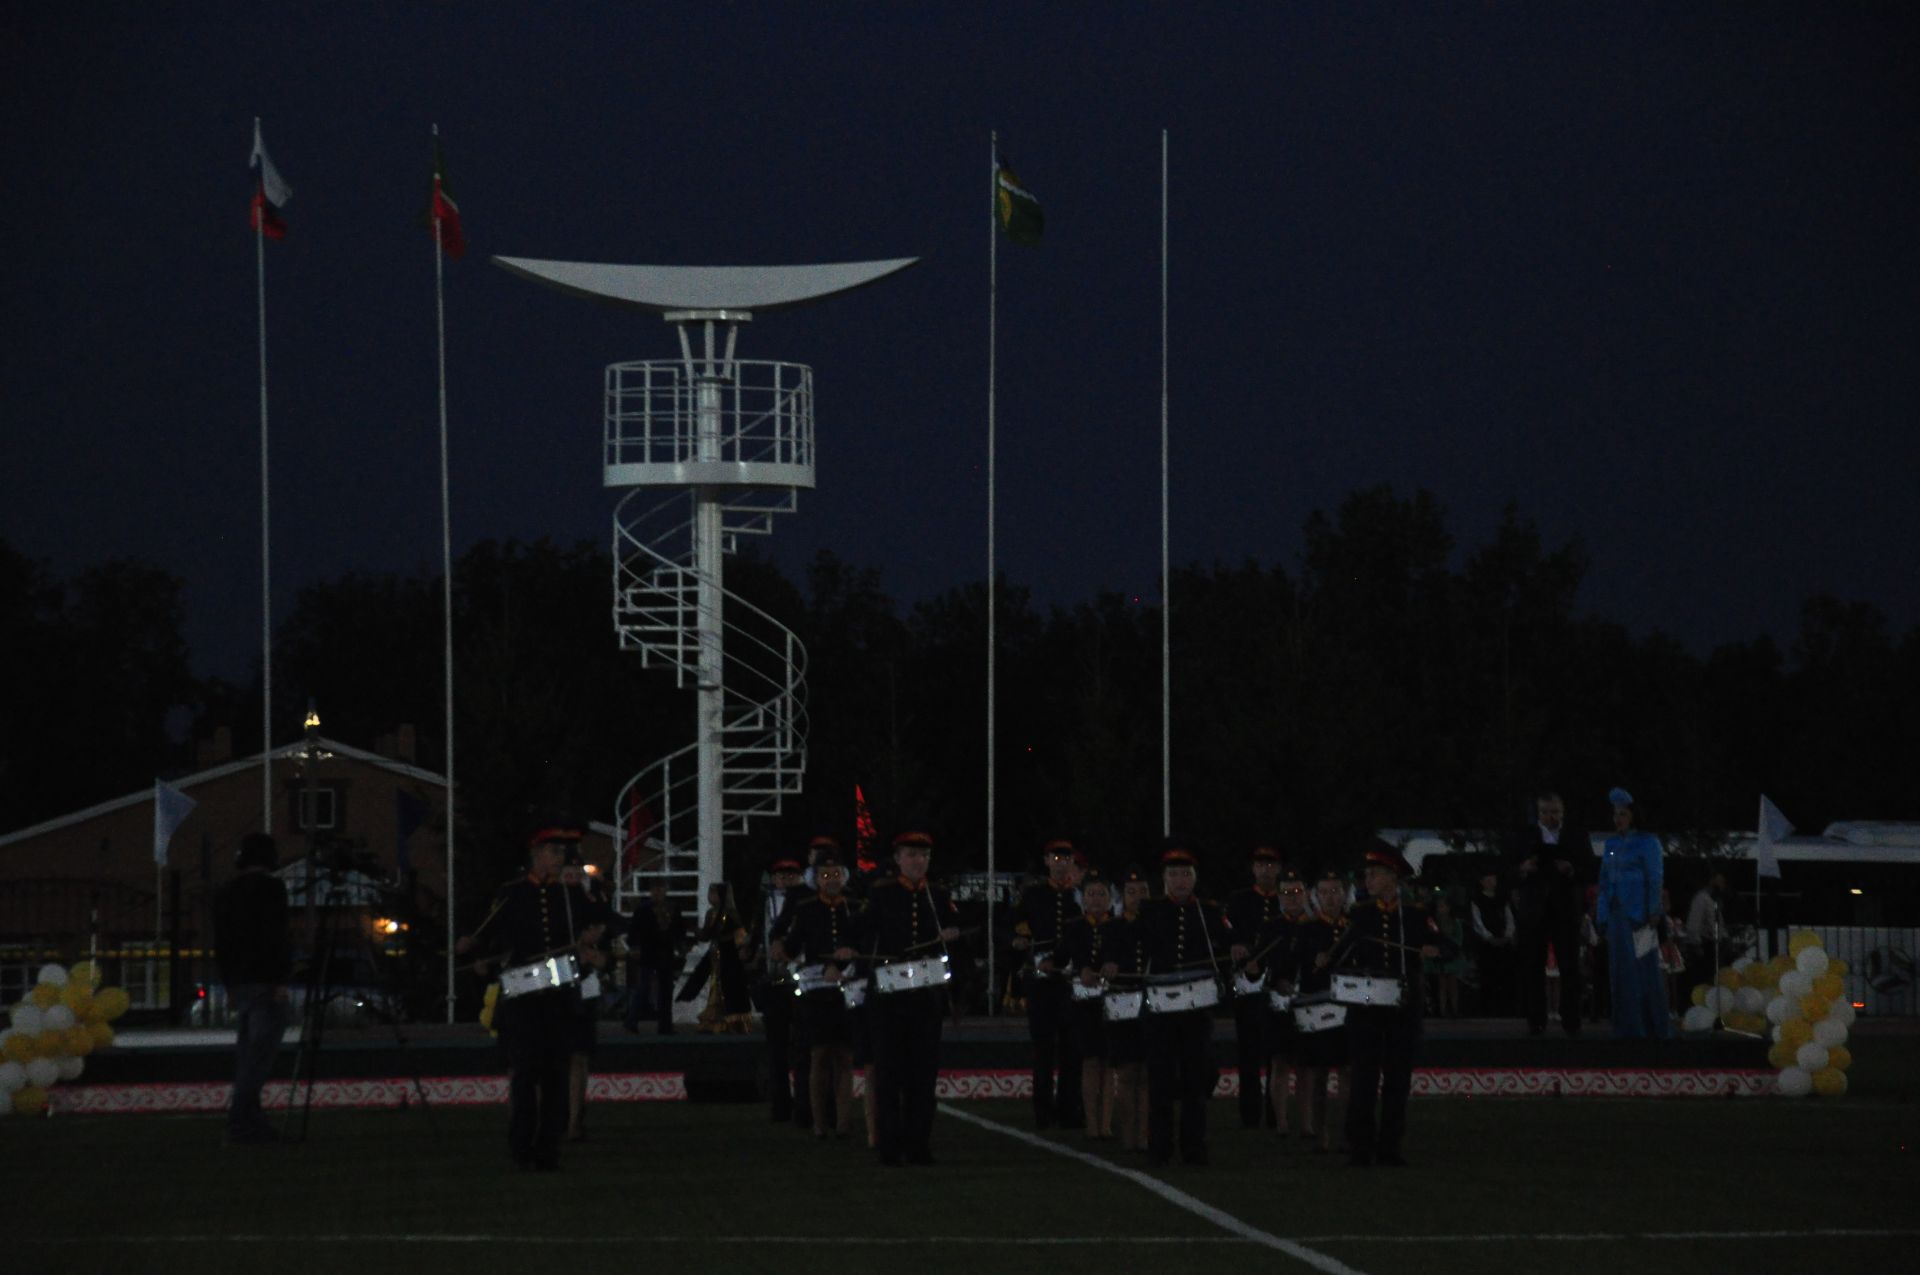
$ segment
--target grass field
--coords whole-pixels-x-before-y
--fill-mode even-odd
[[[1364,1170],[1234,1126],[1231,1103],[1214,1103],[1211,1166],[1169,1169],[1145,1179],[1110,1172],[1004,1132],[1029,1128],[1024,1102],[968,1102],[936,1122],[937,1167],[886,1170],[850,1144],[817,1145],[751,1106],[639,1103],[596,1108],[592,1142],[570,1145],[560,1175],[508,1172],[502,1108],[439,1110],[437,1141],[419,1111],[315,1112],[306,1145],[226,1149],[218,1117],[104,1116],[0,1121],[0,1250],[20,1272],[542,1271],[577,1266],[651,1271],[906,1272],[1057,1271],[1354,1270],[1376,1275],[1504,1270],[1740,1272],[1874,1272],[1904,1267],[1920,1240],[1912,1159],[1920,1118],[1913,1091],[1915,1041],[1861,1054],[1855,1093],[1839,1101],[1417,1099],[1406,1170]],[[1047,1140],[1139,1172],[1145,1161],[1065,1134]]]

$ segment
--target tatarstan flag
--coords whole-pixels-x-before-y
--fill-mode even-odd
[[[1021,185],[1003,154],[998,154],[995,161],[994,178],[995,205],[998,221],[1009,240],[1017,244],[1032,246],[1040,243],[1044,230],[1044,216],[1038,199]]]
[[[258,118],[256,118],[253,148],[249,166],[256,171],[256,188],[251,201],[250,224],[255,231],[266,238],[280,240],[286,238],[287,228],[278,211],[290,200],[291,189],[273,164],[265,148]]]
[[[442,249],[449,258],[458,259],[464,254],[465,245],[459,209],[448,188],[444,155],[436,128],[434,136],[434,167],[430,202],[427,215],[429,227],[438,226],[437,238]]]

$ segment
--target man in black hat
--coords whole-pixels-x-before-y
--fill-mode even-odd
[[[1241,993],[1237,985],[1233,1005],[1236,1030],[1236,1058],[1239,1076],[1238,1098],[1242,1128],[1271,1127],[1274,1122],[1273,1108],[1263,1101],[1262,1083],[1271,1051],[1265,1038],[1269,1012],[1265,986]],[[1229,895],[1225,914],[1232,933],[1230,954],[1236,971],[1246,973],[1245,966],[1258,950],[1258,936],[1275,921],[1280,911],[1280,898],[1276,888],[1282,861],[1273,846],[1256,846],[1251,855],[1252,884]]]
[[[292,968],[287,892],[282,881],[272,874],[278,863],[275,839],[261,832],[243,837],[236,859],[237,875],[220,887],[214,900],[215,955],[236,1021],[235,1078],[228,1112],[227,1141],[235,1145],[279,1142],[279,1135],[262,1113],[260,1095],[280,1045],[290,1014],[286,982]]]
[[[501,887],[480,926],[456,942],[457,955],[481,954],[483,970],[496,963],[508,970],[543,963],[563,972],[562,958],[573,956],[584,968],[603,968],[607,959],[594,946],[612,917],[578,887],[565,885],[560,878],[568,850],[583,838],[580,826],[560,821],[542,824],[529,838],[529,874]],[[501,998],[494,1019],[506,1055],[510,1077],[509,1152],[515,1168],[557,1170],[560,1143],[569,1118],[568,1075],[582,1002],[575,985],[566,984]]]
[[[1413,875],[1413,868],[1397,848],[1381,844],[1366,852],[1363,882],[1368,898],[1353,910],[1351,924],[1336,947],[1316,959],[1332,966],[1398,979],[1401,997],[1398,1006],[1349,1004],[1347,1018],[1353,1092],[1348,1103],[1346,1129],[1351,1165],[1403,1167],[1402,1145],[1417,1041],[1420,1037],[1424,988],[1423,959],[1452,957],[1456,946],[1441,932],[1426,907],[1401,896],[1401,881]]]
[[[772,1122],[792,1122],[810,1130],[813,1120],[808,1094],[807,1059],[803,1041],[797,1050],[794,1039],[796,1001],[783,942],[798,905],[813,894],[803,881],[804,865],[796,854],[777,853],[768,866],[769,886],[761,902],[754,936],[762,968],[752,996],[761,1013],[765,1035]]]
[[[1048,842],[1041,852],[1047,878],[1025,889],[1016,907],[1012,948],[1029,957],[1020,974],[1032,1051],[1033,1108],[1036,1128],[1045,1129],[1057,1122],[1063,1128],[1083,1128],[1081,1053],[1075,1029],[1070,986],[1060,954],[1069,925],[1083,914],[1074,889],[1074,845],[1062,839]],[[1055,1078],[1058,1069],[1057,1099]]]
[[[884,992],[877,984],[871,1002],[873,1070],[868,1083],[877,1085],[877,1154],[881,1165],[933,1164],[930,1147],[946,996],[941,984]],[[940,957],[958,936],[957,911],[949,892],[927,880],[934,839],[923,831],[903,831],[893,839],[896,877],[873,883],[867,905],[867,955],[877,963],[890,964]]]
[[[1174,1136],[1174,1106],[1180,1106],[1179,1141],[1182,1160],[1189,1165],[1206,1165],[1206,1105],[1219,1079],[1212,1049],[1212,1008],[1199,1007],[1173,1012],[1150,1012],[1146,1018],[1149,1100],[1149,1154],[1151,1162],[1161,1166],[1171,1160]],[[1221,909],[1196,897],[1197,859],[1187,848],[1175,844],[1162,854],[1163,897],[1145,903],[1140,916],[1150,977],[1218,980],[1222,960],[1228,956],[1229,934]]]

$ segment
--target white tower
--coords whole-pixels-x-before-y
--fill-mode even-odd
[[[742,534],[770,533],[773,515],[795,509],[798,491],[814,487],[812,376],[805,365],[736,359],[737,328],[755,313],[793,306],[869,284],[911,265],[917,259],[780,267],[670,267],[596,264],[494,257],[496,265],[571,294],[658,313],[677,328],[680,358],[610,364],[605,373],[604,484],[629,489],[615,510],[613,619],[621,644],[666,667],[697,692],[694,740],[637,773],[617,797],[615,815],[622,864],[636,839],[654,841],[661,853],[634,855],[640,869],[617,880],[620,895],[660,881],[697,918],[709,884],[722,880],[722,838],[743,832],[752,816],[778,813],[786,796],[801,791],[806,745],[804,649],[792,632],[724,587],[723,560]]]

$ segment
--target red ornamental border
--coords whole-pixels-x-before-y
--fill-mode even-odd
[[[1751,1097],[1777,1094],[1774,1072],[1762,1070],[1417,1068],[1412,1093],[1424,1097]],[[222,1082],[58,1086],[49,1092],[53,1110],[62,1113],[109,1114],[220,1112],[227,1104],[231,1086]],[[320,1108],[403,1107],[414,1100],[414,1081],[403,1078],[318,1081],[313,1087],[313,1106]],[[1010,1070],[953,1070],[940,1073],[936,1095],[943,1100],[1024,1099],[1032,1095],[1030,1072]],[[588,1099],[600,1103],[686,1100],[684,1077],[679,1073],[616,1073],[591,1076]],[[428,1102],[439,1106],[498,1105],[507,1101],[507,1081],[501,1076],[427,1078],[423,1082]],[[281,1081],[269,1083],[262,1095],[264,1108],[285,1109],[294,1086]],[[1238,1073],[1223,1069],[1214,1096],[1231,1097],[1238,1093]],[[864,1090],[864,1076],[856,1075],[856,1090]]]

